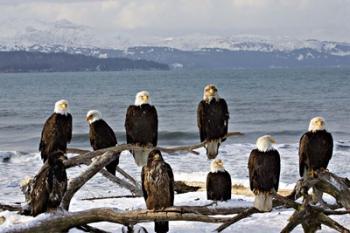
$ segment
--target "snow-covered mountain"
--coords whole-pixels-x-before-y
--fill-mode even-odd
[[[318,51],[341,56],[350,55],[350,43],[344,43],[326,41],[293,39],[284,37],[276,38],[270,38],[255,36],[217,36],[198,34],[172,37],[138,36],[132,36],[122,32],[116,32],[104,31],[87,26],[75,24],[67,20],[61,20],[53,22],[47,22],[30,19],[25,20],[13,19],[0,22],[0,50],[18,50],[22,49],[39,50],[46,52],[51,52],[69,50],[73,48],[77,48],[81,49],[86,48],[92,49],[96,48],[105,49],[113,49],[124,50],[131,47],[149,46],[150,47],[168,47],[188,51],[197,51],[206,48],[214,48],[225,49],[233,51],[259,51],[263,52],[282,51],[286,52],[298,49],[309,48]],[[79,50],[74,51],[79,53]]]
[[[61,20],[53,22],[46,22],[32,19],[24,20],[17,20],[0,21],[0,51],[20,51],[54,53],[63,52],[73,54],[80,54],[102,58],[119,57],[124,57],[132,59],[145,59],[168,64],[174,67],[195,68],[272,67],[326,66],[350,66],[350,43],[314,40],[303,40],[284,37],[272,38],[246,35],[220,36],[197,34],[170,37],[150,36],[137,36],[124,32],[113,32],[73,23],[67,20]]]

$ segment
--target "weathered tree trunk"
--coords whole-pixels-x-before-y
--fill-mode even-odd
[[[350,197],[349,192],[349,184],[347,179],[339,177],[327,171],[319,171],[316,178],[302,179],[298,181],[293,193],[294,197],[303,196],[304,198],[303,204],[299,204],[288,198],[275,194],[274,198],[283,203],[294,208],[295,210],[294,214],[290,217],[289,222],[282,230],[283,233],[290,232],[298,225],[302,225],[303,229],[305,233],[313,233],[320,229],[323,224],[339,232],[346,233],[350,233],[350,230],[340,224],[326,215],[336,214],[338,211],[329,210],[319,207],[312,206],[309,204],[313,198],[307,192],[310,188],[315,187],[321,191],[332,195],[341,206],[349,210],[348,206]],[[341,211],[342,214],[348,214],[350,211]]]
[[[70,213],[66,212],[58,212],[53,215],[49,215],[45,218],[41,218],[40,221],[36,221],[29,224],[23,224],[17,225],[4,229],[2,233],[11,233],[18,232],[27,233],[50,232],[62,232],[75,227],[85,225],[89,223],[105,221],[127,225],[130,223],[156,221],[192,221],[212,223],[221,223],[229,219],[226,217],[211,217],[207,215],[199,213],[190,212],[180,208],[173,207],[162,211],[143,210],[137,211],[124,211],[122,212],[116,209],[108,208],[99,208],[93,209]],[[208,209],[206,212],[210,212]]]

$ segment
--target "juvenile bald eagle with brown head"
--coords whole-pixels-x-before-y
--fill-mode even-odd
[[[146,91],[142,91],[137,93],[135,100],[135,104],[128,107],[126,115],[125,124],[127,144],[134,144],[142,147],[151,146],[156,146],[158,138],[158,118],[156,108],[152,105],[150,105],[150,94]],[[145,148],[144,149],[131,151],[134,157],[135,161],[138,166],[144,166],[147,162],[148,155],[150,150]]]
[[[248,164],[250,185],[250,189],[254,192],[255,196],[254,207],[261,211],[267,212],[272,210],[272,198],[271,193],[278,191],[280,172],[280,156],[278,151],[271,146],[275,141],[270,135],[266,135],[257,139],[257,149],[252,150],[250,154]]]
[[[39,172],[34,178],[33,183],[31,190],[29,204],[31,207],[31,215],[34,216],[46,212],[54,211],[59,206],[67,188],[67,176],[65,168],[63,161],[65,159],[63,151],[57,151],[50,154],[49,155],[47,160],[44,164],[42,168]]]
[[[213,159],[217,156],[219,147],[222,142],[226,140],[222,138],[227,134],[228,129],[228,125],[229,115],[228,108],[225,100],[219,97],[217,88],[214,85],[210,84],[204,88],[204,92],[203,99],[199,104],[197,110],[197,124],[199,129],[200,137],[201,142],[206,141],[205,147],[207,152],[208,159]]]
[[[316,117],[311,119],[308,132],[304,133],[300,140],[299,147],[299,172],[301,177],[314,176],[314,171],[321,169],[326,169],[331,158],[333,153],[333,139],[331,134],[326,131],[325,124],[326,126],[325,120],[321,117]]]
[[[208,173],[206,181],[207,197],[208,200],[221,201],[225,201],[231,199],[231,192],[232,184],[230,175],[224,168],[222,160],[218,159],[216,159],[211,162],[211,171]]]
[[[107,124],[107,122],[102,119],[102,113],[96,110],[91,110],[87,113],[86,120],[88,121],[89,125],[89,135],[90,143],[93,149],[93,150],[97,150],[106,148],[116,146],[117,143],[117,139],[114,132],[111,127]],[[116,159],[106,166],[107,172],[108,170],[111,174],[115,175],[116,169],[117,164],[118,166],[120,153],[115,153],[114,158]]]
[[[146,203],[147,209],[158,210],[164,208],[173,206],[174,202],[174,178],[172,170],[169,164],[164,161],[160,151],[158,150],[154,150],[149,153],[147,164],[142,169],[141,176],[143,195]],[[158,233],[164,233],[169,231],[169,223],[166,221],[155,221],[155,226],[154,230]]]
[[[70,143],[72,136],[72,117],[69,111],[69,105],[67,100],[60,100],[55,103],[54,112],[46,121],[43,128],[40,141],[39,150],[44,163],[47,159],[48,155],[54,152],[59,150],[65,153],[67,148],[67,143]]]

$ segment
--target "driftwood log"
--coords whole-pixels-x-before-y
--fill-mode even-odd
[[[223,223],[215,230],[220,232],[235,223],[256,213],[261,213],[254,208],[213,208],[193,206],[184,206],[180,207],[172,207],[159,211],[138,210],[132,211],[122,211],[110,208],[100,208],[81,211],[72,213],[59,211],[47,217],[33,223],[14,226],[5,229],[4,232],[47,232],[60,230],[64,231],[74,227],[85,226],[89,228],[86,224],[95,222],[106,221],[130,226],[138,223],[157,220],[182,221],[194,221],[212,223]],[[274,194],[274,206],[284,205],[288,208],[292,208],[296,210],[289,219],[289,223],[282,229],[282,233],[291,232],[296,226],[301,225],[306,233],[312,233],[319,229],[323,225],[327,226],[339,232],[346,233],[350,233],[350,230],[345,226],[343,226],[330,217],[332,215],[346,215],[350,214],[350,210],[336,210],[326,209],[321,206],[310,205],[312,197],[308,194],[307,190],[315,185],[322,184],[317,186],[321,191],[332,194],[333,193],[336,199],[343,200],[342,203],[348,198],[339,198],[340,193],[345,190],[349,190],[348,180],[337,176],[327,171],[323,171],[319,173],[317,178],[303,180],[299,180],[293,192],[297,196],[304,196],[303,203],[298,203],[292,198]],[[90,166],[103,167],[104,161],[108,161],[108,152],[99,159],[94,161]],[[223,215],[234,215],[234,217],[223,217]]]
[[[223,224],[215,230],[221,232],[233,224],[256,213],[261,213],[254,208],[221,208],[190,206],[172,207],[159,211],[140,210],[128,211],[123,211],[111,208],[98,208],[75,212],[68,212],[70,201],[77,191],[90,179],[97,173],[100,172],[109,179],[132,192],[135,196],[139,195],[138,190],[138,185],[135,179],[119,168],[118,171],[126,180],[121,179],[113,176],[104,170],[104,167],[113,160],[113,153],[139,148],[132,145],[123,144],[118,146],[92,152],[78,149],[69,149],[69,152],[79,154],[63,162],[67,168],[83,164],[88,166],[76,177],[71,179],[66,192],[61,203],[61,208],[57,211],[41,217],[39,220],[6,228],[3,232],[39,232],[66,231],[74,227],[87,230],[95,230],[86,224],[103,221],[116,223],[128,226],[130,230],[135,223],[159,220],[176,221],[192,221]],[[296,226],[301,225],[306,233],[313,233],[323,225],[327,226],[339,232],[350,233],[349,229],[332,219],[330,215],[348,215],[350,212],[350,182],[347,178],[343,178],[327,171],[319,171],[316,178],[302,179],[298,181],[292,193],[285,197],[274,193],[274,207],[283,205],[287,208],[293,208],[295,211],[289,220],[289,222],[282,230],[282,232],[291,232]],[[326,206],[317,206],[311,205],[311,197],[307,191],[313,187],[334,197],[337,202],[337,208],[345,208],[346,210],[334,210],[330,209]],[[194,153],[194,149],[201,148],[204,144],[197,145],[168,148],[157,147],[162,151],[168,153],[173,153],[183,151]],[[298,204],[295,200],[303,196],[303,202]],[[104,232],[103,230],[95,229],[97,231]],[[223,215],[236,215],[229,217]],[[232,136],[237,135],[237,133],[233,133]]]
[[[350,230],[329,217],[329,215],[350,214],[349,202],[350,204],[350,184],[349,180],[338,176],[325,170],[321,171],[318,171],[315,178],[302,179],[297,182],[294,193],[295,197],[303,196],[303,200],[302,204],[296,202],[290,199],[281,196],[276,193],[274,198],[296,210],[290,218],[288,223],[281,232],[285,233],[290,232],[299,225],[301,225],[305,233],[313,233],[321,229],[322,225],[327,226],[339,232],[346,233],[350,233]],[[328,194],[334,197],[340,207],[344,207],[347,211],[334,211],[327,208],[322,208],[324,201],[320,200],[320,206],[311,205],[312,197],[307,191],[311,188],[316,188],[320,191]]]
[[[87,169],[83,172],[77,177],[70,180],[67,190],[60,205],[65,209],[68,210],[70,202],[74,194],[90,179],[98,172],[99,172],[107,165],[113,160],[113,154],[120,153],[125,150],[136,150],[141,148],[133,145],[126,144],[122,144],[110,148],[99,150],[92,152],[88,152],[82,155],[81,154],[68,160],[64,163],[66,167],[69,167],[81,164],[90,164]],[[185,146],[169,148],[155,147],[158,149],[167,153],[173,153],[182,151],[193,152],[193,150],[204,146],[205,142],[197,145]],[[139,196],[141,192],[140,188],[136,185],[128,184],[125,182],[121,185],[122,180],[120,179],[115,182],[124,187],[128,187],[131,192]],[[242,135],[241,133],[237,132],[231,132],[226,135],[225,138],[233,136]],[[103,175],[107,176],[107,178],[111,179],[113,178],[106,173],[108,172],[104,172]],[[77,152],[82,152],[82,150],[73,149]],[[136,183],[135,179],[131,179],[135,182]],[[73,150],[67,150],[71,152]],[[119,172],[122,169],[118,169]],[[124,174],[128,174],[125,171]]]
[[[8,233],[21,232],[25,233],[48,232],[63,232],[75,227],[81,226],[89,223],[105,221],[126,225],[141,222],[168,220],[173,221],[191,221],[213,223],[220,223],[228,220],[228,217],[214,217],[208,216],[218,214],[223,215],[241,212],[245,208],[212,209],[214,210],[204,207],[190,207],[186,206],[184,207],[173,207],[165,209],[161,211],[144,210],[128,211],[121,211],[117,209],[109,208],[98,208],[76,212],[72,212],[58,211],[54,214],[47,215],[39,220],[29,224],[23,224],[10,227],[3,230],[2,233]]]
[[[125,150],[132,150],[143,149],[138,146],[125,144],[121,144],[114,147],[112,147],[95,151],[91,151],[74,148],[69,148],[67,151],[68,153],[79,154],[65,161],[64,160],[65,167],[68,168],[83,164],[90,165],[91,161],[95,158],[100,156],[107,152],[113,152],[120,153]],[[117,172],[129,181],[124,180],[112,175],[105,170],[100,168],[99,172],[104,176],[111,181],[121,187],[130,190],[133,195],[138,196],[142,195],[140,186],[135,179],[122,169],[117,166]],[[205,142],[202,143],[188,146],[184,146],[170,147],[169,148],[163,147],[149,147],[149,149],[158,149],[166,153],[188,152],[196,154],[200,154],[193,150],[198,149],[205,145]],[[227,138],[235,136],[242,136],[243,134],[239,132],[230,132],[223,138]]]

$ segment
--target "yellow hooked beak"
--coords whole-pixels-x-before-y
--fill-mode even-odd
[[[317,120],[316,123],[319,127],[323,126],[323,121],[319,120]]]
[[[68,105],[66,103],[62,103],[61,105],[60,103],[60,106],[62,109],[66,109]]]
[[[209,87],[206,91],[210,96],[214,96],[215,95],[217,91],[216,87],[212,86],[214,87]]]
[[[223,162],[220,160],[216,163],[220,166],[223,166]]]
[[[278,142],[273,138],[271,138],[271,142],[272,144],[276,144]]]
[[[141,97],[143,101],[145,101],[149,99],[149,97],[147,96],[143,96]]]

